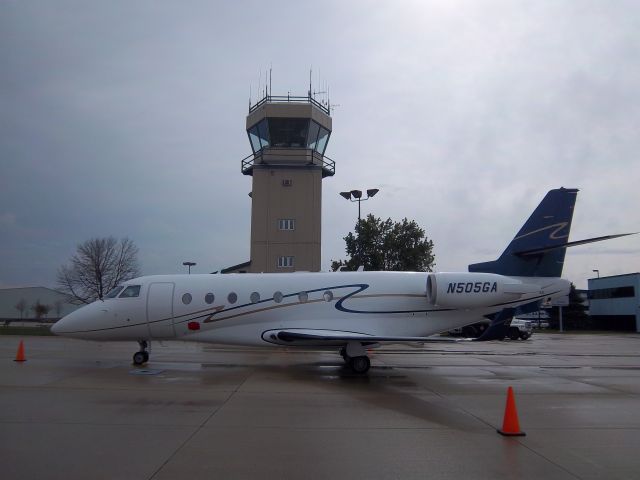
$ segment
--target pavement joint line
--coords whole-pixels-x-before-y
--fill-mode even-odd
[[[202,422],[197,427],[187,439],[171,454],[168,457],[160,466],[157,470],[155,470],[148,480],[152,480],[190,441],[194,438],[215,415],[221,410],[246,382],[250,376],[254,375],[255,370],[251,370],[229,395],[224,402],[223,402]]]
[[[582,478],[561,465],[552,460],[543,454],[534,449],[530,446],[526,444],[526,437],[520,438],[516,440],[515,437],[512,437],[515,441],[535,455],[539,457],[553,465],[557,468],[566,473],[574,478],[581,480]]]
[[[580,479],[581,477],[576,476],[575,474],[553,461],[546,457],[542,454],[524,443],[527,437],[521,438],[512,437],[504,440],[511,441],[518,444],[529,451],[563,471],[568,474],[574,478]],[[495,431],[497,427],[493,426],[489,422],[478,416],[472,413],[463,407],[459,405],[455,402],[451,402],[459,409],[463,412],[482,423],[491,427],[491,431]],[[447,400],[447,397],[442,396],[443,399]]]

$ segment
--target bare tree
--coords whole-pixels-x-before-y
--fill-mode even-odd
[[[47,316],[51,308],[49,305],[44,304],[40,303],[40,300],[38,299],[35,304],[33,304],[31,308],[33,311],[37,319],[39,319]]]
[[[15,304],[14,308],[19,311],[21,316],[21,321],[23,318],[24,312],[26,311],[27,307],[27,301],[23,298],[22,298]]]
[[[59,318],[61,317],[61,313],[63,309],[63,302],[60,300],[56,300],[54,304],[55,311],[56,313],[56,317]]]
[[[58,272],[58,283],[60,290],[72,300],[87,303],[103,298],[109,291],[122,282],[141,275],[137,258],[138,249],[130,239],[124,238],[119,241],[112,237],[106,238],[94,238],[86,241],[78,246],[76,252],[71,258],[69,264],[61,267]]]

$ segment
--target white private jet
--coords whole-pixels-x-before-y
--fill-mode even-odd
[[[451,273],[405,272],[373,272],[170,275],[145,276],[124,282],[105,297],[64,317],[51,328],[54,333],[62,336],[102,341],[136,340],[141,349],[133,355],[133,363],[140,366],[149,360],[148,345],[151,340],[184,340],[242,345],[335,348],[355,373],[366,373],[371,365],[365,349],[389,342],[402,343],[438,341],[428,336],[487,319],[491,320],[491,325],[478,340],[492,340],[519,308],[537,307],[540,301],[568,295],[570,282],[560,278],[566,247],[622,236],[616,235],[572,242],[568,239],[577,190],[560,188],[549,192],[498,260],[469,266],[469,272]]]

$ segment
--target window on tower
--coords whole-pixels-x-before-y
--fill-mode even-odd
[[[257,124],[258,134],[261,144],[261,148],[265,148],[269,146],[270,142],[269,141],[269,132],[266,119],[264,119]]]
[[[278,223],[279,227],[279,230],[295,230],[295,220],[293,219],[279,219]]]
[[[254,125],[248,132],[249,137],[252,149],[254,153],[258,152],[261,148],[258,132],[257,125]]]
[[[262,149],[269,146],[269,138],[267,125],[267,121],[268,120],[264,119],[249,129],[248,133],[252,149],[255,154]]]
[[[320,130],[318,138],[316,150],[322,155],[324,155],[324,154],[327,144],[330,132],[326,129],[320,126]]]
[[[277,263],[278,268],[290,268],[294,266],[294,257],[292,256],[280,256],[278,259],[278,265]]]
[[[307,134],[309,126],[309,120],[302,118],[269,118],[269,130],[271,145],[276,148],[281,147],[289,148],[290,147],[298,147],[305,148],[307,143]]]
[[[309,133],[307,147],[308,148],[315,150],[315,149],[317,145],[318,134],[320,129],[320,125],[314,121],[311,121],[311,124],[309,129]]]

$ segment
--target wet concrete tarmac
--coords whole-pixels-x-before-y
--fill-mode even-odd
[[[528,341],[475,344],[428,345],[423,348],[392,346],[372,352],[372,369],[366,378],[350,374],[336,353],[301,350],[250,349],[176,342],[152,345],[150,364],[140,369],[129,364],[136,343],[95,343],[51,337],[26,337],[27,363],[13,362],[20,338],[0,336],[0,451],[3,479],[38,479],[309,478],[576,479],[638,479],[640,470],[640,335],[606,335],[536,334]],[[514,386],[521,427],[528,436],[504,438],[494,430],[502,424],[507,386]]]

